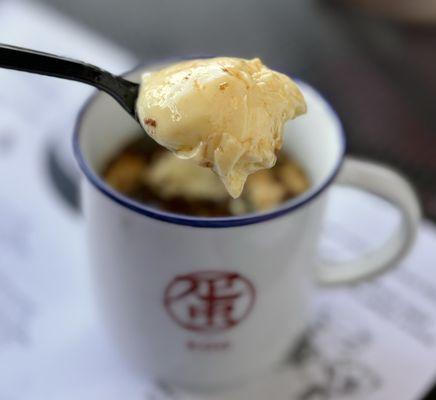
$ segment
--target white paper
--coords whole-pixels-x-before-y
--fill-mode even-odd
[[[417,243],[409,257],[395,270],[371,282],[348,288],[321,289],[314,303],[313,321],[305,341],[289,359],[288,363],[249,385],[220,395],[195,396],[178,392],[165,394],[132,373],[118,356],[108,340],[95,310],[82,239],[82,221],[57,196],[48,178],[46,166],[46,149],[52,138],[70,134],[77,110],[91,89],[74,83],[10,71],[0,71],[0,400],[68,399],[128,399],[135,400],[182,399],[319,400],[323,399],[376,400],[382,399],[415,400],[423,395],[436,377],[436,276],[434,269],[436,254],[436,229],[429,223],[423,223]],[[0,41],[60,53],[89,61],[119,73],[134,64],[133,57],[81,27],[45,8],[24,2],[0,1]],[[348,259],[379,244],[398,221],[398,214],[382,201],[342,188],[332,193],[321,251],[326,258]]]

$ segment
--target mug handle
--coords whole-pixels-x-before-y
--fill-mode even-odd
[[[336,184],[354,187],[381,197],[397,207],[402,213],[401,223],[389,239],[379,248],[369,253],[364,254],[356,259],[348,262],[331,263],[327,262],[321,263],[317,268],[317,277],[320,284],[328,284],[353,283],[367,279],[387,270],[398,263],[407,253],[413,244],[417,234],[421,213],[417,197],[411,185],[399,174],[387,167],[374,163],[347,157],[341,170],[335,182]]]

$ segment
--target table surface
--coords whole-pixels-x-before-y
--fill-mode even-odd
[[[404,173],[414,184],[420,195],[426,216],[436,222],[436,152],[436,76],[434,70],[436,63],[436,26],[411,26],[382,19],[345,8],[333,1],[297,0],[272,0],[257,2],[246,0],[223,0],[216,2],[150,0],[146,3],[141,0],[74,0],[42,0],[132,51],[140,58],[147,60],[177,55],[196,54],[232,54],[246,57],[259,56],[272,66],[301,77],[319,88],[338,111],[347,132],[349,153],[391,164]],[[436,395],[435,390],[426,397]]]

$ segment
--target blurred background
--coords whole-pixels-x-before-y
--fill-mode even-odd
[[[194,54],[235,55],[246,57],[260,56],[268,65],[303,78],[320,89],[336,108],[345,126],[349,141],[349,152],[355,155],[372,158],[394,165],[412,180],[419,191],[427,217],[436,220],[436,89],[436,0],[270,0],[266,1],[238,0],[203,1],[199,0],[41,0],[102,34],[135,54],[137,59],[147,61],[168,56]]]

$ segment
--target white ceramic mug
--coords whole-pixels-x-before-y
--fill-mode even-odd
[[[337,116],[323,98],[309,85],[299,82],[308,103],[308,114],[286,125],[284,147],[304,168],[311,180],[311,188],[301,196],[284,203],[278,208],[270,212],[222,218],[200,218],[173,214],[149,207],[127,198],[104,183],[99,174],[104,163],[124,144],[138,134],[138,127],[131,117],[106,95],[97,93],[86,105],[79,118],[74,138],[75,155],[86,178],[83,182],[83,197],[89,252],[99,303],[115,341],[140,372],[159,381],[193,390],[216,388],[241,381],[264,371],[282,359],[304,331],[310,316],[310,304],[316,282],[329,284],[354,282],[374,275],[397,263],[406,253],[414,241],[420,215],[417,199],[411,187],[401,176],[389,169],[372,163],[344,158],[345,142],[343,130]],[[335,183],[351,185],[376,194],[397,206],[402,213],[402,222],[390,240],[373,253],[353,262],[337,265],[319,265],[316,252],[329,188]],[[138,79],[140,73],[130,73],[130,79]]]

